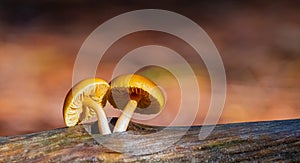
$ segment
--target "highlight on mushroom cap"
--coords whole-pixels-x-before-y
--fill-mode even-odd
[[[136,113],[147,114],[154,114],[159,113],[162,109],[164,105],[165,101],[163,93],[157,85],[149,79],[145,77],[135,74],[130,74],[128,75],[122,75],[115,78],[110,82],[110,89],[108,97],[109,102],[116,108],[123,109],[127,104],[129,100],[137,100],[138,102],[137,107],[135,111]]]
[[[104,80],[97,78],[91,78],[83,80],[81,82],[77,83],[74,87],[70,89],[66,97],[64,102],[63,113],[63,117],[65,122],[67,126],[74,126],[80,122],[81,121],[86,121],[95,116],[96,114],[94,110],[87,108],[83,113],[84,107],[83,109],[82,103],[84,98],[90,98],[100,105],[104,107],[106,103],[107,99],[106,98],[106,94],[109,88],[109,84]]]

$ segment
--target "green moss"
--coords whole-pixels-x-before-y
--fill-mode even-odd
[[[239,144],[245,143],[247,141],[245,140],[231,140],[227,141],[215,141],[204,145],[204,147],[203,145],[201,149],[205,149],[220,148],[224,148],[232,146]]]

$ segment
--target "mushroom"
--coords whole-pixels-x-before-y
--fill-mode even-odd
[[[75,85],[68,93],[64,101],[63,114],[65,124],[69,127],[74,126],[79,123],[90,120],[93,117],[97,116],[98,120],[98,128],[100,134],[110,134],[111,132],[107,120],[106,115],[103,109],[107,101],[106,95],[109,88],[109,84],[105,81],[101,79],[97,78],[90,78],[82,81]]]
[[[122,109],[123,111],[115,125],[113,132],[121,132],[126,131],[130,120],[134,112],[144,114],[155,114],[161,111],[164,105],[165,101],[163,94],[159,87],[153,82],[147,78],[136,74],[132,74],[128,75],[122,75],[117,77],[110,82],[110,89],[108,97],[108,100],[114,108]]]

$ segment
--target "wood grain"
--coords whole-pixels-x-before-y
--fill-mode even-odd
[[[82,125],[68,128],[62,128],[31,134],[0,138],[0,162],[84,162],[88,161],[95,162],[131,162],[138,161],[142,162],[146,161],[157,162],[170,162],[174,161],[178,162],[187,161],[191,162],[208,161],[234,162],[247,161],[257,161],[266,162],[283,161],[296,162],[300,161],[300,119],[295,120],[273,121],[263,122],[241,123],[218,125],[208,137],[204,140],[199,140],[198,136],[201,126],[185,127],[172,127],[167,129],[162,127],[154,127],[131,123],[130,126],[130,131],[126,132],[102,136],[98,136],[97,141],[95,141]],[[88,124],[84,127],[90,127],[93,134],[95,124]]]

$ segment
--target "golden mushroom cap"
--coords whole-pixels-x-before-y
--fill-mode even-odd
[[[80,122],[80,121],[84,121],[88,120],[96,115],[95,111],[91,109],[85,108],[84,109],[82,103],[85,98],[89,98],[101,105],[103,108],[105,105],[107,100],[106,98],[106,94],[109,88],[109,84],[104,80],[99,78],[90,78],[81,81],[78,83],[72,88],[70,90],[66,96],[64,103],[63,110],[63,115],[64,121],[67,126],[74,126]]]
[[[110,89],[108,97],[108,101],[112,104],[112,106],[119,109],[123,109],[127,104],[131,100],[137,100],[138,102],[137,107],[135,111],[136,113],[147,114],[155,114],[160,112],[163,108],[165,101],[164,95],[158,86],[153,82],[147,78],[136,74],[131,74],[127,75],[122,75],[117,77],[110,82]]]

